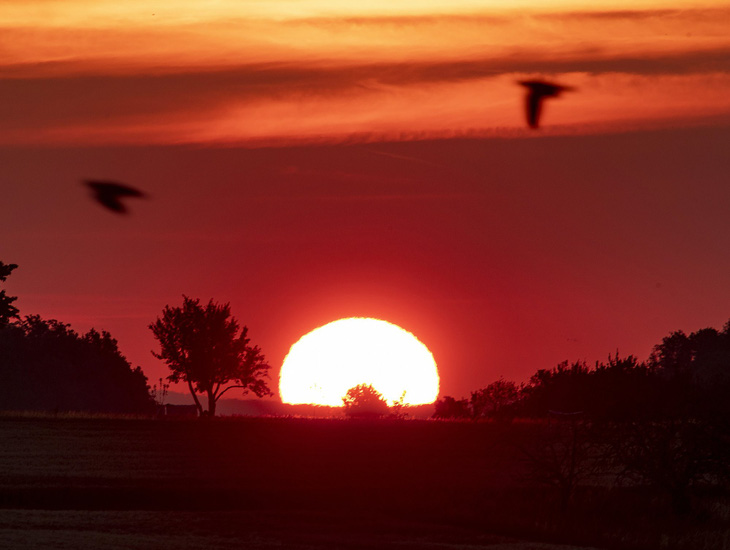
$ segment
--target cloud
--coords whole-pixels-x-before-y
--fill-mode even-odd
[[[548,112],[559,112],[562,124],[625,124],[633,120],[679,119],[721,113],[729,107],[707,84],[725,84],[730,66],[730,39],[717,29],[729,9],[702,10],[669,9],[547,13],[518,12],[382,15],[358,15],[274,19],[214,18],[201,23],[108,27],[52,27],[35,29],[18,24],[1,30],[0,46],[7,62],[0,66],[0,137],[5,143],[101,141],[116,143],[156,143],[240,141],[263,143],[278,139],[378,141],[383,136],[404,140],[438,137],[513,133],[522,128],[521,97],[513,81],[526,75],[557,79],[579,87],[580,94],[549,103]],[[650,95],[659,103],[645,105]]]
[[[614,73],[644,76],[695,75],[719,73],[730,68],[730,47],[715,50],[649,57],[635,56],[609,57],[603,52],[586,52],[567,58],[554,58],[540,54],[452,61],[344,65],[317,63],[295,65],[283,63],[264,63],[218,69],[191,69],[169,74],[86,75],[24,77],[20,75],[39,71],[39,66],[1,68],[6,77],[0,85],[0,126],[4,130],[49,127],[59,125],[113,122],[131,117],[154,119],[172,113],[210,116],[224,105],[267,103],[280,101],[305,102],[313,98],[366,96],[375,93],[394,95],[407,88],[481,81],[511,74],[559,75],[569,73],[601,74]],[[41,72],[62,73],[64,64],[56,63],[40,68]]]
[[[402,27],[416,27],[453,25],[466,26],[507,25],[526,19],[553,21],[576,21],[599,20],[628,21],[677,18],[686,26],[696,21],[716,21],[730,14],[730,9],[723,7],[686,8],[632,9],[615,10],[598,8],[593,11],[584,11],[567,9],[544,12],[537,10],[523,9],[518,12],[493,10],[487,13],[483,12],[409,15],[321,17],[313,17],[287,20],[285,24],[293,26],[304,25],[328,28],[347,27],[371,27],[380,28],[389,26]]]
[[[730,45],[725,23],[730,17],[730,8],[595,11],[581,12],[571,11],[489,10],[467,13],[457,11],[424,13],[421,5],[412,13],[384,15],[355,9],[346,10],[343,16],[294,18],[273,11],[266,17],[229,4],[228,11],[213,10],[204,17],[163,17],[156,24],[144,10],[113,9],[109,18],[80,17],[89,6],[77,8],[80,12],[63,26],[68,10],[56,13],[54,18],[30,17],[16,21],[6,20],[0,31],[0,48],[6,63],[42,63],[52,61],[70,61],[93,64],[94,71],[126,72],[132,67],[161,70],[176,67],[247,65],[266,62],[310,62],[314,59],[329,59],[338,64],[381,63],[470,59],[482,52],[499,59],[514,51],[548,52],[557,57],[586,49],[606,51],[612,55],[643,54],[656,55],[670,52],[712,49]]]

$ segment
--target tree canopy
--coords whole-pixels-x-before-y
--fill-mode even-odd
[[[520,388],[515,382],[505,380],[501,378],[482,389],[472,392],[470,402],[472,413],[476,417],[485,417],[497,419],[504,419],[510,417],[520,397]]]
[[[118,348],[117,341],[107,332],[92,329],[85,334],[79,334],[66,324],[55,320],[45,320],[36,315],[31,315],[0,330],[0,408],[9,410],[77,411],[114,413],[151,413],[154,407],[145,376],[139,367],[133,368]]]
[[[12,319],[17,319],[19,311],[16,307],[12,305],[17,298],[18,297],[8,296],[4,289],[0,291],[0,328],[7,326]],[[17,264],[6,264],[0,261],[0,282],[5,282],[14,269],[18,268]]]
[[[108,332],[92,329],[85,334],[78,334],[67,324],[54,320],[45,320],[37,315],[30,315],[20,319],[19,310],[12,304],[16,299],[2,290],[0,294],[0,410],[79,411],[113,413],[151,413],[155,404],[150,396],[146,377],[138,366],[134,370],[118,348],[117,342]],[[0,262],[0,282],[5,282],[17,265]]]
[[[346,415],[352,418],[376,418],[388,415],[389,411],[389,407],[387,402],[383,396],[370,384],[361,384],[349,389],[343,399],[344,410]]]
[[[212,299],[204,306],[199,300],[183,296],[183,305],[178,307],[165,306],[161,316],[149,326],[160,345],[161,352],[152,352],[155,357],[164,361],[171,370],[168,380],[173,383],[180,382],[186,383],[200,413],[214,416],[217,402],[226,391],[235,388],[242,389],[244,394],[250,391],[259,397],[272,394],[265,380],[268,375],[269,366],[259,348],[251,345],[247,326],[241,327],[231,312],[230,304],[217,304]],[[197,393],[206,394],[208,402],[207,412],[203,408]]]
[[[433,418],[448,419],[452,418],[457,419],[465,419],[471,417],[470,402],[466,399],[457,400],[451,396],[446,395],[440,398],[435,402]]]
[[[589,365],[585,361],[563,362],[551,369],[538,369],[523,387],[501,379],[473,392],[469,400],[444,396],[436,403],[434,416],[438,418],[473,418],[496,417],[503,413],[534,417],[543,417],[557,413],[580,413],[595,421],[634,421],[690,418],[715,423],[726,421],[730,432],[730,414],[730,401],[726,398],[730,390],[730,321],[721,330],[705,328],[689,334],[679,331],[673,332],[656,345],[647,361],[642,362],[632,355],[609,354],[608,360]]]
[[[609,355],[607,361],[590,366],[584,361],[563,362],[551,369],[540,369],[520,388],[500,380],[472,393],[471,400],[443,396],[436,404],[434,418],[494,417],[502,401],[512,415],[544,419],[535,424],[533,442],[522,447],[535,477],[559,487],[564,508],[580,478],[597,473],[616,475],[616,483],[641,483],[665,493],[675,514],[687,514],[691,509],[693,490],[698,487],[727,486],[730,481],[730,363],[730,325],[729,321],[722,329],[704,328],[688,335],[681,331],[673,332],[656,345],[647,362],[641,362],[634,356]],[[539,439],[539,434],[556,438]]]

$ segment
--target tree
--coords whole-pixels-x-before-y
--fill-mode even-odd
[[[581,418],[583,414],[568,414],[566,415],[555,415],[549,422],[535,425],[535,430],[526,441],[518,444],[526,460],[529,469],[528,480],[551,486],[558,490],[560,506],[563,513],[567,510],[576,488],[582,483],[597,475],[603,467],[603,452],[600,445],[596,443],[591,425]]]
[[[349,389],[343,399],[344,410],[346,415],[352,418],[375,418],[384,416],[388,414],[389,408],[386,399],[371,385],[365,384],[361,384]]]
[[[691,492],[694,487],[704,485],[711,486],[727,479],[727,456],[726,443],[709,424],[691,419],[666,419],[658,421],[628,422],[615,425],[601,436],[608,441],[610,448],[609,454],[620,479],[646,483],[663,492],[669,497],[673,511],[681,516],[691,511]]]
[[[657,381],[650,368],[632,355],[620,358],[618,350],[614,356],[609,354],[607,363],[598,363],[590,375],[590,382],[585,391],[591,400],[586,407],[586,414],[596,421],[611,422],[633,421],[650,418],[657,413]]]
[[[546,416],[550,411],[569,412],[584,412],[592,404],[592,396],[588,390],[590,382],[590,369],[584,361],[577,361],[571,364],[566,360],[552,369],[539,369],[531,378],[529,384],[525,389],[525,407],[527,412],[536,416]]]
[[[730,407],[727,396],[730,391],[730,322],[720,332],[713,328],[701,329],[687,336],[681,331],[674,332],[655,347],[649,361],[650,366],[658,375],[662,393],[661,403],[663,416],[682,418],[691,417],[715,424],[725,424],[724,430],[730,430],[727,420],[730,416]]]
[[[514,412],[514,406],[520,400],[521,388],[514,382],[505,380],[501,378],[486,387],[475,391],[471,393],[470,404],[474,418],[481,418],[485,417],[503,420],[509,418]]]
[[[390,410],[390,417],[396,419],[404,419],[408,417],[409,413],[410,406],[405,403],[406,391],[404,390],[398,400],[394,401],[391,405]]]
[[[617,350],[615,357],[609,354],[607,363],[598,362],[591,368],[583,361],[578,361],[571,364],[567,361],[560,363],[552,370],[540,369],[531,377],[529,386],[523,389],[522,408],[529,414],[536,416],[544,416],[553,412],[582,412],[589,420],[600,421],[623,421],[653,414],[656,401],[656,380],[650,367],[638,361],[634,356],[620,357]]]
[[[6,290],[0,290],[0,329],[8,325],[11,319],[18,318],[19,310],[11,304],[18,298],[6,295]],[[7,278],[17,266],[17,264],[6,264],[0,261],[0,282],[5,282]]]
[[[461,419],[468,418],[471,416],[469,408],[469,404],[468,400],[464,399],[457,400],[451,396],[445,396],[438,400],[437,400],[435,404],[433,417],[439,419]]]
[[[117,342],[108,332],[92,330],[81,336],[67,324],[54,320],[45,320],[34,314],[0,331],[0,407],[7,410],[75,411],[133,414],[146,414],[154,411],[154,403],[150,397],[146,377],[139,367],[133,368],[117,347]]]
[[[149,326],[161,347],[160,353],[152,352],[155,357],[164,361],[172,372],[168,377],[169,382],[185,382],[201,415],[215,416],[217,402],[226,391],[235,388],[241,388],[244,394],[250,391],[259,397],[272,394],[265,380],[269,366],[259,348],[251,345],[247,326],[240,328],[238,322],[231,314],[230,304],[216,304],[212,299],[205,305],[201,305],[200,300],[183,296],[183,305],[179,307],[165,306],[161,316]],[[198,392],[207,395],[208,407],[205,412],[198,396]]]

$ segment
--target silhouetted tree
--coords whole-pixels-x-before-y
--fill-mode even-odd
[[[586,390],[591,401],[586,404],[586,412],[591,419],[602,421],[631,421],[650,418],[655,415],[657,403],[657,383],[649,367],[631,355],[621,358],[617,350],[615,356],[609,355],[607,363],[597,363],[595,369],[589,374],[590,384]]]
[[[626,478],[653,486],[668,495],[673,509],[678,515],[690,511],[691,490],[698,485],[717,485],[730,479],[730,405],[727,397],[730,392],[730,322],[720,331],[709,327],[687,335],[681,331],[673,332],[654,348],[649,360],[647,377],[649,382],[644,395],[648,405],[646,414],[633,416],[622,423],[611,426],[605,435],[611,444],[615,465]]]
[[[393,402],[390,408],[390,417],[397,419],[404,419],[409,416],[409,412],[410,406],[407,404],[405,402],[406,391],[403,391],[399,399]]]
[[[12,303],[18,298],[16,297],[8,296],[5,290],[0,290],[0,328],[6,327],[12,319],[17,319],[19,311]],[[17,264],[6,264],[0,261],[0,282],[5,282],[14,269],[18,268]]]
[[[532,481],[554,487],[558,490],[561,511],[566,511],[578,485],[596,476],[602,469],[605,455],[602,447],[595,439],[591,424],[584,419],[582,414],[571,413],[563,415],[555,414],[549,422],[537,425],[529,434],[529,438],[517,444],[524,456],[528,467],[528,478]]]
[[[521,389],[515,382],[505,380],[502,378],[490,384],[484,388],[472,392],[470,400],[471,411],[474,418],[490,418],[503,420],[512,417],[515,411],[515,406],[520,399]]]
[[[81,336],[68,325],[55,320],[44,320],[37,316],[27,316],[21,321],[10,325],[0,331],[0,408],[7,410],[75,411],[121,413],[151,413],[154,408],[145,376],[139,367],[134,369],[120,352],[115,339],[107,332],[92,330]]]
[[[689,419],[665,419],[656,421],[630,422],[613,425],[601,435],[610,444],[611,458],[619,476],[619,480],[624,479],[653,486],[663,492],[669,497],[673,511],[678,514],[685,514],[690,511],[691,488],[705,484],[715,484],[727,474],[727,457],[722,448],[723,444],[710,425]]]
[[[634,420],[654,413],[657,399],[657,387],[650,368],[632,356],[621,358],[617,351],[615,356],[609,355],[607,363],[597,363],[592,369],[584,362],[579,361],[570,364],[566,361],[551,370],[541,369],[533,375],[528,386],[524,390],[524,411],[533,416],[545,416],[553,412],[581,412],[586,418],[596,421],[615,421]]]
[[[344,413],[351,418],[376,418],[384,416],[389,413],[389,408],[386,400],[372,385],[366,384],[361,384],[349,389],[343,399]]]
[[[690,412],[696,399],[696,395],[692,369],[693,355],[692,345],[688,336],[682,331],[676,331],[663,339],[661,344],[655,346],[649,359],[649,363],[654,371],[658,376],[656,383],[661,386],[660,391],[662,398],[657,404],[657,417],[676,416],[686,417]]]
[[[725,423],[725,428],[730,430],[730,400],[726,399],[730,391],[730,321],[719,331],[709,327],[687,335],[681,331],[674,332],[655,347],[649,361],[651,367],[658,375],[662,393],[661,404],[663,417],[687,417],[700,418],[707,422],[716,423]]]
[[[526,403],[526,410],[531,414],[537,416],[545,416],[552,411],[563,412],[585,412],[592,399],[588,391],[590,370],[585,362],[579,361],[570,364],[566,361],[559,364],[553,369],[540,369],[532,376],[528,385],[525,389]]]
[[[232,316],[229,304],[218,304],[210,300],[208,304],[202,306],[199,300],[183,296],[183,305],[179,307],[165,306],[162,316],[148,326],[161,346],[161,353],[152,352],[154,356],[164,361],[172,372],[167,379],[172,382],[185,381],[201,415],[215,416],[217,402],[226,391],[235,388],[241,388],[244,394],[250,391],[259,397],[272,394],[265,380],[269,366],[259,348],[251,345],[246,325],[239,329],[238,321]],[[208,408],[205,412],[196,393],[202,393],[207,396]]]
[[[450,396],[444,396],[436,401],[434,407],[434,412],[433,417],[440,419],[463,419],[471,417],[471,413],[468,399],[463,399],[457,400]]]

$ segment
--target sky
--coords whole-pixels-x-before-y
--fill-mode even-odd
[[[385,319],[413,332],[432,351],[441,372],[441,395],[464,396],[500,377],[520,381],[563,360],[605,360],[610,352],[645,358],[670,331],[722,326],[730,317],[730,154],[730,2],[649,1],[375,1],[362,5],[331,0],[292,0],[116,2],[83,0],[6,0],[0,7],[0,261],[20,264],[5,286],[23,313],[58,319],[83,332],[93,327],[110,331],[131,363],[142,367],[152,383],[168,371],[150,352],[157,347],[148,326],[167,304],[181,305],[183,294],[227,303],[272,364],[272,388],[289,347],[302,335],[337,318],[357,316]],[[80,182],[85,179],[118,180],[146,191],[150,199],[129,201],[130,216],[117,216],[92,203]],[[575,88],[545,103],[540,130],[527,128],[519,79],[544,79]]]

